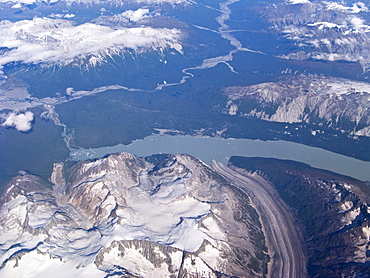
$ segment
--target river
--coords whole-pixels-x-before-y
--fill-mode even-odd
[[[362,180],[370,180],[370,163],[335,153],[322,149],[292,142],[282,141],[267,141],[244,139],[227,139],[207,137],[174,136],[164,135],[152,135],[142,140],[137,140],[128,146],[120,145],[91,149],[81,149],[70,152],[72,160],[81,160],[101,157],[109,153],[122,152],[128,152],[141,157],[161,153],[187,153],[200,159],[207,164],[211,166],[211,161],[214,160],[227,164],[229,158],[236,155],[250,157],[267,157],[293,160],[309,164],[314,167],[328,170]]]

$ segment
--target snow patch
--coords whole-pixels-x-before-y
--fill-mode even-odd
[[[229,115],[236,115],[238,110],[238,106],[235,104],[233,104],[229,106]]]
[[[207,217],[202,220],[202,224],[206,227],[206,229],[202,228],[202,229],[209,237],[219,240],[224,241],[226,240],[225,235],[220,229],[215,220],[213,217]]]
[[[319,29],[330,28],[328,29],[335,28],[342,28],[346,26],[344,25],[339,25],[334,23],[326,22],[317,22],[313,23],[310,23],[306,25],[309,26],[318,27]]]
[[[345,212],[349,210],[353,207],[353,202],[351,201],[346,201],[342,203],[341,205],[341,209],[344,213]]]
[[[114,234],[124,239],[144,239],[148,238],[152,241],[159,243],[168,245],[192,252],[199,248],[206,236],[198,227],[198,222],[201,217],[209,213],[210,209],[210,204],[202,203],[191,197],[187,196],[179,198],[179,195],[185,193],[179,185],[168,185],[168,188],[159,191],[154,195],[140,191],[136,188],[130,191],[127,203],[128,208],[119,211],[119,216],[121,217],[120,226],[116,226]]]
[[[218,249],[213,246],[209,244],[207,244],[205,248],[205,251],[199,254],[199,257],[203,259],[211,268],[216,269],[221,265],[220,261],[222,261],[223,260],[221,254],[221,253]]]
[[[10,8],[15,9],[21,9],[22,7],[23,6],[19,3],[15,4]]]
[[[217,277],[215,273],[207,266],[203,260],[198,257],[194,257],[190,256],[185,259],[183,263],[183,268],[187,269],[189,277],[200,277],[215,278]]]
[[[323,3],[325,4],[326,8],[330,10],[334,10],[342,12],[357,13],[364,12],[368,12],[369,10],[367,6],[362,2],[358,2],[353,4],[352,7],[345,6],[337,2],[324,1]]]
[[[359,215],[361,211],[360,212],[360,208],[356,208],[354,209],[349,211],[345,213],[344,217],[342,219],[342,224],[343,222],[346,226],[347,225],[351,224],[354,219]]]
[[[50,207],[50,205],[38,205],[34,211],[28,213],[28,219],[29,217],[28,223],[31,228],[35,229],[40,228],[44,228],[50,222],[56,211],[56,208]]]
[[[363,234],[365,235],[367,240],[370,241],[370,230],[369,226],[364,226],[366,227],[362,227]]]
[[[310,1],[308,0],[289,0],[288,3],[291,4],[295,5],[299,4],[303,4],[310,3]]]
[[[72,261],[63,262],[58,258],[53,258],[46,254],[42,254],[37,251],[33,251],[25,254],[19,259],[13,263],[7,263],[0,271],[0,277],[13,277],[32,278],[36,277],[41,278],[47,278],[51,277],[55,278],[76,277],[103,278],[107,274],[99,270],[98,270],[95,264],[90,264],[85,267],[77,267],[77,264]]]
[[[122,1],[120,0],[66,0],[61,0],[63,2],[67,3],[67,5],[77,4],[94,5],[104,4],[108,3],[111,5],[122,5]],[[180,4],[185,5],[190,3],[193,1],[183,0],[135,0],[133,1],[138,3],[155,4],[165,4],[178,5]],[[20,4],[29,5],[36,4],[40,2],[40,0],[0,0],[0,3],[17,3],[14,5],[22,5]],[[58,2],[60,0],[47,0],[45,1],[41,1],[50,4]]]
[[[87,163],[86,163],[83,165],[82,172],[86,172],[87,171],[91,168],[97,167],[98,166],[102,164],[107,160],[105,159],[100,159],[95,161]]]

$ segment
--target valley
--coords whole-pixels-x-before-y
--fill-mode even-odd
[[[370,11],[367,2],[291,0],[258,1],[226,0],[0,0],[0,276],[5,278],[20,277],[163,278],[292,277],[332,278],[343,277],[366,278],[370,276]]]
[[[274,278],[283,277],[291,278],[298,277],[307,277],[307,260],[301,246],[301,241],[295,227],[295,221],[289,210],[280,198],[277,193],[268,182],[256,174],[240,173],[237,168],[233,169],[215,161],[212,164],[213,169],[251,197],[253,204],[260,216],[264,231],[266,235],[267,243],[271,260],[269,267],[268,277]]]
[[[246,171],[248,176],[254,173],[265,178],[278,194],[278,199],[281,198],[291,212],[295,220],[295,227],[302,232],[302,245],[307,258],[307,270],[309,277],[332,277],[356,275],[360,277],[366,277],[369,273],[368,265],[370,244],[369,231],[369,203],[370,189],[369,184],[358,180],[331,172],[311,167],[307,164],[286,160],[280,160],[268,158],[258,158],[232,157],[228,166],[242,172]]]
[[[265,277],[267,273],[268,251],[258,214],[252,206],[248,195],[233,186],[210,168],[197,159],[188,155],[155,155],[141,159],[128,153],[117,153],[95,160],[75,162],[71,165],[55,164],[50,182],[54,185],[52,190],[42,178],[23,173],[13,178],[6,188],[6,194],[1,196],[0,223],[1,228],[0,273],[1,277],[16,276],[28,270],[37,259],[39,268],[33,270],[32,275],[44,275],[53,271],[52,266],[57,264],[60,269],[68,269],[72,276],[81,275],[89,271],[91,277],[104,277],[118,274],[124,277],[207,277],[234,276]]]

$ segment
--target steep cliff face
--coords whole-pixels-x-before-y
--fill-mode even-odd
[[[1,200],[2,205],[0,215],[1,265],[0,276],[8,277],[32,271],[32,275],[53,273],[58,278],[66,275],[88,275],[92,277],[100,277],[120,275],[124,277],[197,277],[220,277],[224,276],[265,277],[269,258],[257,212],[251,207],[249,198],[200,161],[187,155],[158,155],[141,159],[127,153],[112,155],[92,161],[81,161],[69,167],[56,163],[51,179],[54,189],[46,188],[40,178],[27,174],[15,177],[9,184]],[[55,269],[61,269],[60,273],[55,274]]]
[[[277,82],[264,83],[245,87],[229,87],[224,90],[229,99],[223,112],[231,115],[235,115],[243,117],[255,117],[270,121],[292,123],[309,123],[317,126],[317,129],[324,127],[334,128],[353,135],[366,136],[370,136],[370,85],[367,83],[350,81],[343,79],[318,76],[292,76],[284,78]],[[313,133],[318,132],[313,129]]]
[[[369,275],[370,253],[370,208],[369,204],[370,188],[366,183],[330,172],[312,168],[308,165],[291,161],[284,161],[275,159],[259,158],[232,157],[230,161],[231,167],[239,167],[252,172],[257,171],[270,181],[284,201],[293,209],[305,239],[309,258],[308,269],[311,277],[367,277],[363,274]]]

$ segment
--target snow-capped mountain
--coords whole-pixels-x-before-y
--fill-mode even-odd
[[[370,27],[368,24],[369,14],[368,16],[369,8],[363,2],[351,3],[328,1],[316,2],[306,1],[289,1],[270,6],[264,10],[263,14],[272,25],[272,29],[295,44],[296,49],[289,53],[281,54],[280,57],[290,59],[296,59],[301,60],[306,59],[327,60],[331,61],[342,60],[360,63],[364,72],[369,70],[369,57],[370,52],[369,45],[369,35]]]
[[[121,55],[126,52],[130,52],[139,53],[147,51],[157,51],[162,52],[167,48],[171,48],[182,53],[182,48],[181,41],[182,35],[181,31],[175,28],[155,28],[142,26],[129,28],[120,26],[112,27],[91,23],[76,24],[75,22],[66,19],[40,18],[35,17],[31,20],[24,20],[13,22],[4,20],[0,22],[0,47],[4,48],[0,60],[0,69],[9,63],[18,62],[29,64],[54,65],[70,65],[83,67],[81,68],[103,64],[107,58],[116,55]],[[128,19],[138,20],[145,15],[141,8],[123,17]]]
[[[52,5],[56,3],[63,3],[67,5],[67,6],[76,5],[82,4],[83,5],[89,6],[103,4],[109,4],[113,6],[121,6],[127,3],[121,0],[110,0],[106,1],[102,0],[48,0],[44,1],[40,0],[1,0],[0,3],[5,4],[11,5],[15,9],[21,8],[22,6],[33,5],[31,4],[38,5]],[[149,5],[161,5],[165,4],[178,5],[188,5],[193,1],[181,0],[135,0],[131,2],[137,3],[141,3]]]
[[[68,167],[62,164],[55,164],[51,179],[53,190],[46,182],[35,176],[23,173],[13,179],[6,188],[1,200],[0,224],[1,256],[0,277],[14,277],[22,273],[23,277],[45,277],[51,274],[56,277],[86,276],[97,277],[201,277],[237,276],[242,277],[262,277],[267,270],[268,255],[263,235],[256,211],[251,207],[249,197],[231,185],[202,162],[188,155],[158,155],[141,159],[127,153],[112,155],[92,161],[82,161]]]
[[[370,86],[368,83],[352,81],[344,79],[319,76],[302,76],[284,78],[277,82],[262,83],[256,85],[241,87],[227,87],[224,91],[228,98],[226,108],[223,112],[231,115],[235,115],[243,117],[255,117],[270,121],[292,123],[310,123],[314,125],[334,128],[353,135],[366,136],[370,136]]]

